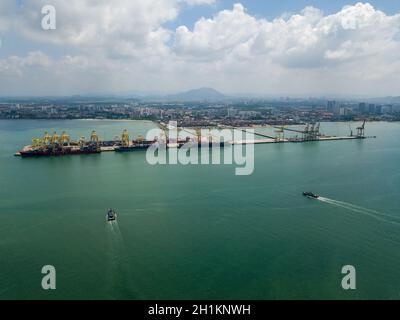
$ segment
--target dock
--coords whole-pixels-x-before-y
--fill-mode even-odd
[[[121,137],[117,137],[113,140],[109,141],[101,141],[97,135],[96,131],[93,130],[88,141],[82,136],[78,141],[71,141],[70,137],[64,131],[60,136],[56,132],[50,135],[46,132],[42,138],[33,138],[31,145],[26,146],[21,150],[15,153],[15,156],[26,157],[35,157],[58,156],[85,154],[96,154],[104,152],[127,152],[145,150],[156,143],[163,145],[167,148],[180,148],[184,146],[195,147],[213,146],[218,145],[221,147],[233,145],[288,143],[323,142],[330,141],[360,140],[377,137],[365,136],[365,122],[358,128],[355,136],[352,131],[349,136],[328,136],[320,133],[320,124],[306,125],[305,129],[296,129],[284,127],[274,127],[276,135],[272,136],[262,133],[251,132],[247,129],[223,126],[219,125],[218,127],[233,130],[237,130],[260,137],[259,139],[251,139],[227,141],[222,142],[220,138],[214,140],[214,137],[206,137],[205,141],[201,135],[201,128],[196,128],[196,136],[183,140],[168,140],[168,138],[150,141],[145,140],[143,136],[139,136],[136,140],[131,140],[127,131],[123,131]],[[301,136],[285,138],[285,131],[295,132]],[[163,136],[168,137],[168,127],[163,124],[158,124],[165,135]],[[189,131],[184,128],[174,128],[177,130]]]

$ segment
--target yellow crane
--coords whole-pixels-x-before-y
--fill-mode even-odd
[[[59,139],[59,141],[62,147],[66,145],[69,147],[70,145],[70,136],[65,133],[67,132],[63,131]]]
[[[51,141],[50,141],[52,146],[54,147],[55,146],[58,144],[59,144],[60,140],[60,137],[55,131],[51,137]]]
[[[99,142],[99,138],[95,130],[93,130],[90,137],[90,142],[97,145]]]
[[[47,131],[44,134],[43,139],[42,137],[43,142],[45,145],[49,145],[51,142],[51,137],[52,139],[51,135],[49,135]]]
[[[122,134],[121,138],[122,144],[122,146],[127,147],[130,145],[129,136],[128,131],[125,129]]]
[[[37,148],[42,148],[43,146],[43,140],[40,138],[33,138],[32,141],[32,147],[36,149]]]

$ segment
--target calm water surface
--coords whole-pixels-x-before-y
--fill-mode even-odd
[[[45,131],[66,130],[75,139],[82,135],[89,137],[91,130],[95,128],[102,139],[111,139],[126,127],[133,137],[155,127],[151,122],[87,121],[0,121],[0,299],[250,299],[365,299],[400,299],[400,123],[367,123],[367,135],[376,135],[378,139],[297,144],[259,145],[255,147],[255,173],[250,176],[234,176],[234,166],[185,166],[179,165],[151,166],[146,163],[145,152],[125,154],[107,153],[96,155],[41,159],[23,159],[12,156],[15,152]],[[348,292],[341,290],[341,267],[348,264],[357,267],[357,291]],[[55,266],[57,271],[57,290],[49,292],[41,289],[41,267],[48,264]],[[348,134],[349,125],[344,123],[321,124],[326,134]],[[105,213],[110,206],[119,212],[118,223],[106,224]],[[313,201],[300,196],[307,189],[325,196],[326,201]]]

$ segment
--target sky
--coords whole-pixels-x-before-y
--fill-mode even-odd
[[[98,94],[173,93],[201,87],[212,87],[226,94],[252,94],[270,96],[400,96],[400,1],[382,0],[363,2],[344,0],[236,0],[68,0],[0,0],[0,96],[48,96]],[[42,8],[46,5],[53,5],[56,11],[56,30],[42,29]]]

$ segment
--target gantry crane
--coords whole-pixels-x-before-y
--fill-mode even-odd
[[[121,136],[121,142],[123,147],[128,147],[130,145],[129,134],[127,130],[125,130],[127,129],[123,130],[123,132]]]
[[[59,139],[59,140],[61,147],[64,147],[66,145],[68,148],[70,145],[70,136],[66,134],[65,130],[64,133],[63,131]]]
[[[208,135],[207,137],[203,137],[202,134],[202,128],[197,127],[192,129],[195,131],[195,139],[198,141],[195,141],[199,144],[207,143],[212,144],[216,144],[221,143],[221,136],[217,137],[213,135],[211,131],[208,131]],[[193,135],[193,132],[183,128],[180,130],[185,131]],[[207,138],[206,142],[202,140],[202,138]]]
[[[90,143],[94,145],[98,145],[99,141],[99,138],[95,130],[94,129],[91,133],[90,139]]]
[[[48,146],[51,142],[51,135],[49,135],[47,131],[44,134],[43,139],[42,137],[43,143],[44,145]]]
[[[158,136],[157,139],[158,141],[162,143],[167,143],[168,138],[168,134],[167,133],[164,129],[160,128],[161,130],[159,138]]]
[[[32,147],[36,149],[38,148],[42,148],[44,147],[43,140],[44,139],[38,138],[33,138],[32,141]]]
[[[284,126],[280,127],[276,127],[275,131],[276,135],[275,140],[279,142],[282,141],[284,141],[285,137],[284,133],[285,131],[285,130]]]
[[[364,138],[365,136],[365,128],[366,120],[364,120],[362,126],[358,127],[357,128],[357,137],[360,138]]]
[[[170,143],[169,138],[169,133],[168,133],[171,128],[169,128],[169,126],[161,122],[158,123],[158,124],[161,131],[160,135],[159,140],[164,141],[167,143]],[[182,128],[171,126],[177,130],[177,136],[179,136],[179,132],[182,131],[187,131],[186,129]]]
[[[159,122],[158,125],[161,130],[159,140],[164,142],[166,143],[170,142],[168,141],[169,137],[168,130],[169,130],[167,125],[161,122]]]
[[[281,129],[285,131],[295,132],[297,133],[301,133],[303,142],[304,141],[311,141],[318,140],[321,134],[320,133],[320,124],[319,122],[317,123],[309,124],[309,123],[305,126],[304,130],[294,129],[283,127],[285,126],[281,127],[274,126],[274,128]]]
[[[50,145],[52,149],[53,147],[53,149],[58,147],[60,142],[60,136],[56,133],[58,132],[54,132],[52,136],[51,135]]]
[[[317,123],[313,123],[308,131],[306,138],[307,141],[313,141],[318,140],[318,139],[320,135],[320,124],[319,122]]]
[[[247,133],[254,134],[254,135],[266,138],[272,139],[276,139],[276,137],[273,137],[268,135],[255,132],[250,132],[245,129],[229,126],[224,125],[220,125],[220,127],[224,128],[228,128],[229,129],[243,131],[241,132]]]

